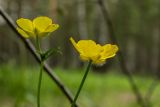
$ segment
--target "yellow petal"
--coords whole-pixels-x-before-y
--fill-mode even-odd
[[[44,32],[39,32],[38,35],[40,37],[45,37],[49,35],[49,34],[57,29],[58,29],[59,25],[57,24],[51,24],[53,25],[49,25]]]
[[[103,46],[103,50],[104,49],[102,53],[101,54],[101,59],[105,59],[110,58],[115,56],[117,51],[118,51],[118,49],[117,45],[115,45],[107,44]]]
[[[29,32],[33,32],[34,28],[31,20],[22,18],[21,18],[16,21],[16,22],[19,27],[25,31]]]
[[[43,16],[39,17],[38,17],[33,20],[33,24],[35,27],[37,31],[38,29],[38,32],[43,32],[46,30],[44,29],[48,29],[46,28],[52,24],[52,20],[50,18]]]
[[[77,44],[77,46],[79,50],[79,51],[81,54],[85,54],[85,56],[87,56],[91,58],[93,57],[93,58],[98,56],[101,51],[102,50],[100,45],[97,45],[94,41],[90,40],[80,40]]]
[[[73,38],[70,38],[71,41],[74,46],[79,53],[80,54],[80,58],[84,61],[93,60],[91,61],[96,62],[99,58],[100,57],[100,53],[103,49],[101,45],[95,43],[94,41],[90,40],[82,40],[78,41],[78,43],[75,42]]]
[[[80,40],[80,41],[78,41],[78,43],[77,43],[77,47],[80,53],[82,53],[82,54],[88,54],[91,53],[91,52],[93,50],[92,48],[93,48],[94,45],[96,45],[96,43],[93,41],[92,40]],[[85,55],[88,56],[88,55]],[[90,55],[89,56],[90,56]]]
[[[80,54],[80,59],[84,61],[89,61],[90,59],[90,58],[82,54]]]
[[[80,52],[77,46],[77,44],[73,38],[71,36],[70,39],[71,42],[78,52]]]
[[[57,24],[52,24],[50,25],[46,28],[44,32],[52,32],[58,29],[59,27],[59,25]]]
[[[106,60],[95,60],[94,59],[93,64],[97,65],[101,65],[105,64]]]
[[[117,45],[105,44],[107,45],[102,46],[98,44],[97,45],[94,41],[90,40],[81,40],[77,42],[79,43],[76,43],[74,39],[71,36],[70,41],[71,41],[73,45],[79,53],[80,55],[81,60],[86,61],[92,60],[92,63],[98,65],[102,65],[106,62],[107,58],[110,58],[116,55],[116,53],[118,50],[118,49]]]
[[[25,38],[29,38],[29,35],[26,34],[28,33],[26,33],[21,29],[17,27],[17,31]]]

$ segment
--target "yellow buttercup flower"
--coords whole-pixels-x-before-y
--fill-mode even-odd
[[[117,51],[118,51],[118,46],[116,45],[107,44],[103,46],[102,47],[103,51],[101,51],[99,58],[97,60],[96,59],[94,63],[97,64],[101,64],[105,63],[108,58],[111,58],[115,56]]]
[[[16,21],[18,26],[17,29],[20,34],[24,37],[27,38],[32,37],[36,37],[36,36],[40,37],[44,37],[48,35],[50,33],[56,30],[59,26],[58,24],[53,24],[52,20],[50,18],[43,16],[39,16],[41,17],[38,17],[34,19],[32,20],[34,21],[28,20],[30,19],[21,18]]]
[[[102,64],[105,63],[107,59],[115,56],[117,51],[118,51],[118,49],[117,45],[105,44],[107,45],[101,46],[100,44],[96,44],[94,41],[90,40],[81,40],[77,42],[79,43],[76,43],[74,39],[71,36],[70,40],[73,45],[79,53],[80,54],[80,58],[84,61],[87,61],[92,60],[92,63],[100,65],[98,64]]]

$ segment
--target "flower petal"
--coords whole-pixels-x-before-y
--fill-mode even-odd
[[[34,28],[31,20],[23,18],[21,18],[16,21],[16,22],[19,27],[25,31],[29,32],[33,32]]]
[[[46,28],[44,32],[52,32],[58,29],[59,27],[59,25],[57,24],[52,24],[50,25]]]
[[[52,20],[50,18],[43,16],[41,16],[36,18],[33,20],[33,24],[35,27],[37,31],[38,29],[38,32],[43,32],[46,30],[44,29],[48,29],[46,28],[52,24]]]
[[[85,54],[85,56],[87,56],[91,58],[96,58],[98,56],[102,49],[100,45],[99,44],[97,45],[94,41],[90,40],[80,40],[77,44],[77,46],[81,54]]]
[[[80,59],[84,61],[89,61],[91,59],[89,57],[82,54],[80,54]]]
[[[77,44],[71,36],[70,41],[71,41],[73,45],[79,53],[80,55],[81,60],[86,61],[87,61],[91,60],[93,64],[99,65],[103,65],[106,62],[107,58],[110,58],[116,55],[116,53],[118,50],[118,49],[117,45],[105,44],[107,45],[101,46],[100,44],[96,44],[94,41],[90,40],[82,40],[78,41],[78,42]]]
[[[21,29],[17,27],[17,31],[25,38],[29,38],[29,35],[26,35],[28,34]]]
[[[106,60],[102,59],[98,59],[100,60],[95,60],[94,59],[93,64],[97,65],[101,65],[105,64]]]
[[[117,45],[115,45],[107,44],[103,46],[103,50],[104,49],[102,53],[101,54],[101,59],[105,59],[110,58],[115,56],[117,51],[118,51],[118,49]]]
[[[79,48],[77,47],[77,43],[75,41],[71,36],[70,39],[71,42],[78,52],[80,52]]]

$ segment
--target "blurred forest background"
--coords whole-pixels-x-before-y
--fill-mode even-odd
[[[52,18],[54,22],[60,24],[60,28],[55,32],[48,38],[43,41],[43,47],[58,47],[63,51],[63,56],[58,55],[54,57],[49,62],[55,66],[59,65],[65,67],[77,67],[82,66],[74,50],[69,41],[69,37],[72,36],[78,41],[80,39],[92,39],[101,44],[110,43],[110,39],[108,35],[108,26],[105,24],[103,15],[101,10],[96,0],[39,0],[1,0],[0,3],[1,5],[13,19],[15,21],[21,17],[28,18],[32,19],[38,16],[48,16]],[[111,17],[115,33],[121,49],[124,55],[127,62],[127,66],[131,71],[136,72],[140,72],[151,73],[160,70],[160,32],[160,0],[143,0],[139,1],[135,0],[105,0],[105,5],[109,12],[110,17]],[[4,21],[1,17],[0,22],[0,64],[5,63],[12,61],[19,65],[20,63],[21,65],[32,64],[33,61],[31,57],[29,52],[25,49],[23,44],[14,36],[14,33]],[[108,68],[112,64],[108,63],[102,68]],[[72,58],[72,60],[69,59]]]
[[[38,16],[48,16],[52,18],[54,22],[60,25],[59,29],[53,33],[49,37],[42,40],[43,48],[60,48],[63,54],[53,56],[48,62],[52,67],[58,69],[57,71],[62,71],[58,68],[65,69],[64,71],[70,71],[66,69],[76,69],[78,72],[83,66],[83,62],[80,61],[78,55],[69,40],[70,35],[77,41],[81,39],[91,39],[101,44],[111,43],[109,30],[109,26],[105,24],[105,19],[99,5],[97,0],[0,0],[0,7],[4,9],[11,17],[15,21],[20,17],[32,19]],[[152,79],[160,70],[160,4],[160,0],[103,0],[106,8],[107,9],[113,25],[114,33],[118,42],[124,58],[125,58],[127,69],[131,72],[137,74],[143,74],[142,77],[135,77],[143,94],[146,87],[148,87]],[[13,70],[13,69],[19,71],[26,71],[33,67],[33,71],[36,71],[34,67],[37,64],[33,57],[25,47],[23,43],[6,23],[4,19],[0,16],[0,70],[3,73],[0,73],[0,90],[5,93],[4,89],[13,94],[17,89],[21,90],[18,95],[22,98],[22,96],[26,95],[27,86],[31,87],[28,82],[24,85],[21,79],[25,79],[19,75],[27,75],[25,81],[36,78],[26,72],[15,75],[22,78],[19,79],[15,77],[13,72],[9,72]],[[85,90],[85,97],[80,97],[82,106],[83,107],[140,107],[135,105],[135,99],[133,94],[127,81],[127,79],[123,81],[120,76],[113,74],[105,74],[105,78],[98,77],[98,79],[94,79],[97,77],[91,76],[90,85]],[[119,63],[116,57],[112,59],[109,59],[105,65],[101,67],[94,66],[93,70],[102,72],[113,71],[120,71]],[[77,81],[72,81],[82,77],[72,72],[74,77],[67,80],[68,74],[57,74],[63,77],[63,81],[71,81],[66,83],[72,90],[76,90],[75,86],[78,86]],[[36,89],[29,88],[29,96],[28,93],[26,98],[33,99],[31,95],[35,96]],[[53,102],[58,105],[54,107],[67,107],[60,105],[62,103],[55,98],[54,99],[58,104]],[[14,107],[36,107],[34,105],[22,106],[15,103]],[[41,92],[46,96],[51,94],[47,94],[46,90],[50,92],[53,89],[45,89]],[[105,87],[104,87],[101,81],[106,81],[110,85]],[[15,93],[14,98],[16,97],[16,101],[8,100],[10,101],[19,103],[19,99]],[[157,97],[160,93],[156,92],[158,94],[152,98],[153,100],[158,102]],[[133,100],[133,102],[128,102],[130,105],[124,103],[128,99]],[[4,75],[8,75],[8,81],[4,80]],[[107,97],[102,100],[104,90]],[[155,103],[155,107],[159,107],[160,103]],[[3,107],[13,107],[13,106],[4,106],[8,103],[4,103]],[[3,85],[5,84],[16,84],[12,86]],[[93,98],[93,104],[88,98]],[[54,88],[48,85],[47,84],[46,88]],[[34,101],[27,100],[29,104]],[[56,88],[56,93],[61,93]],[[112,103],[104,103],[109,100]],[[47,101],[51,97],[46,97]],[[65,102],[64,98],[59,97]],[[95,86],[92,85],[91,85],[93,81]],[[32,84],[36,84],[35,80]],[[99,101],[102,105],[98,105]],[[98,86],[101,90],[95,87]],[[118,106],[114,101],[117,101]],[[45,105],[48,107],[53,107],[51,106]],[[3,71],[8,72],[6,74]],[[152,75],[152,77],[146,77]],[[88,105],[85,105],[86,101]],[[44,81],[48,81],[48,79]],[[70,103],[63,103],[66,104]]]

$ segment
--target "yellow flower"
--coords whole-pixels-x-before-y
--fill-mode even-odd
[[[98,64],[102,64],[106,62],[106,59],[110,58],[115,56],[117,51],[118,51],[118,49],[117,45],[105,44],[107,45],[101,46],[100,44],[96,44],[94,41],[90,40],[81,40],[77,42],[79,43],[76,43],[74,39],[71,36],[70,40],[73,45],[79,53],[80,54],[80,58],[84,61],[87,61],[92,60],[92,63],[100,65]]]
[[[100,56],[97,60],[96,59],[94,63],[99,64],[101,64],[105,63],[108,58],[111,58],[115,56],[117,51],[118,51],[118,49],[117,45],[105,44],[107,45],[102,46],[103,50],[102,52],[101,50]]]
[[[39,37],[44,37],[48,35],[50,33],[56,30],[59,26],[58,24],[53,24],[52,20],[50,18],[43,16],[39,16],[41,17],[38,17],[34,19],[32,20],[34,21],[28,20],[30,19],[21,18],[16,21],[17,25],[18,25],[17,29],[20,34],[24,37],[27,38],[32,37],[36,37],[36,35]]]

